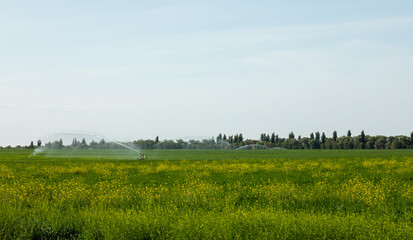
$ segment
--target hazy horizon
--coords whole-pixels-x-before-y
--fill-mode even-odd
[[[45,135],[67,131],[93,132],[118,141],[131,141],[139,139],[176,139],[188,136],[206,136],[215,137],[220,133],[231,135],[242,133],[245,138],[258,139],[261,133],[275,133],[286,138],[291,131],[303,137],[320,130],[330,137],[335,129],[340,137],[350,131],[357,136],[363,129],[367,135],[409,135],[413,130],[412,92],[413,86],[413,1],[381,1],[363,0],[355,2],[307,1],[210,1],[204,2],[182,1],[121,1],[26,1],[0,0],[0,146],[27,145]]]

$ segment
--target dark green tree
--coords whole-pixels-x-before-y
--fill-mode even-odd
[[[315,149],[320,149],[320,134],[317,130],[315,137]]]
[[[160,137],[156,136],[155,141],[157,143],[159,143],[159,138]]]
[[[336,142],[337,140],[337,131],[334,131],[333,134],[333,141]]]
[[[411,132],[410,135],[410,148],[413,148],[413,132]]]
[[[347,137],[351,137],[351,132],[352,131],[348,130],[347,135]]]
[[[366,139],[366,137],[363,129],[360,136],[360,145],[361,149],[365,149]]]
[[[270,142],[270,136],[268,134],[262,133],[260,136],[260,141],[265,142]]]
[[[385,149],[385,147],[387,142],[387,138],[386,136],[382,136],[378,135],[380,136],[376,136],[376,139],[374,143],[374,148],[377,149]]]
[[[98,144],[99,145],[99,149],[106,149],[107,147],[107,145],[104,139],[101,139]]]
[[[80,147],[82,149],[87,149],[88,145],[84,137],[81,142]]]
[[[322,144],[325,144],[326,138],[326,136],[324,132],[322,132],[321,141]]]
[[[374,149],[374,144],[376,140],[376,137],[372,136],[366,136],[366,140],[365,149]]]
[[[311,139],[307,138],[309,137],[306,137],[302,138],[301,142],[302,148],[306,149],[310,149],[311,147]]]
[[[389,136],[387,139],[387,141],[385,147],[387,149],[391,149],[391,147],[393,144],[393,142],[395,138],[394,136]]]
[[[77,138],[73,138],[71,146],[73,148],[77,148],[78,144]]]
[[[239,139],[238,134],[235,134],[234,137],[234,143],[237,143],[235,144],[239,143]]]
[[[239,143],[242,143],[244,140],[242,133],[240,133],[239,136]]]
[[[274,144],[275,144],[275,133],[273,132],[271,136],[271,143]]]
[[[98,149],[98,143],[96,141],[92,140],[89,144],[89,148],[94,149]]]

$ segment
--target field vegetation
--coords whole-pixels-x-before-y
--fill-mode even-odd
[[[136,160],[136,154],[119,150],[76,150],[64,149],[29,157],[33,150],[1,149],[0,157],[0,239],[314,239],[413,239],[413,150],[192,150],[146,150],[149,160]]]

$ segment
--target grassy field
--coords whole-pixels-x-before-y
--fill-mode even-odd
[[[150,160],[136,161],[136,155],[130,152],[110,150],[61,150],[29,157],[32,151],[1,149],[0,154],[0,239],[233,239],[413,239],[413,150],[250,150],[157,150],[147,151]]]

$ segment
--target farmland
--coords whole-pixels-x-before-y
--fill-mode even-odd
[[[29,157],[31,150],[1,149],[0,157],[0,239],[172,239],[298,239],[302,238],[347,239],[413,239],[413,150],[184,150],[153,150],[144,152],[149,155],[149,160],[137,160],[133,153],[116,150],[56,150],[49,154]]]

